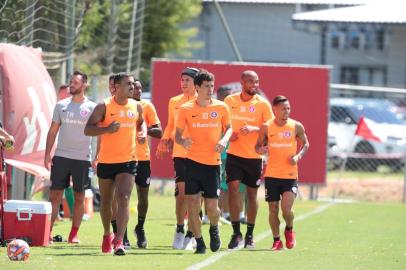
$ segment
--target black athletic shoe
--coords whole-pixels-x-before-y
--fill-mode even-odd
[[[249,248],[247,249],[254,248],[255,246],[255,244],[253,239],[253,235],[245,235],[244,244],[244,248]]]
[[[141,229],[136,226],[134,230],[134,232],[137,238],[137,244],[138,248],[146,248],[147,246],[147,240],[145,234],[145,232],[143,228]]]
[[[215,252],[219,250],[221,246],[221,239],[220,239],[218,227],[211,227],[209,231],[210,237],[210,248],[212,252]]]
[[[130,250],[131,249],[131,245],[129,240],[128,239],[124,239],[123,241],[123,245],[125,250]]]
[[[206,246],[204,242],[200,243],[197,243],[196,249],[194,253],[195,254],[205,254],[206,252]]]
[[[228,245],[228,249],[235,249],[243,245],[243,238],[241,233],[237,234],[233,234],[230,241]]]

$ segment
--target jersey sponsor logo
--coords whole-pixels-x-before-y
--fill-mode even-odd
[[[83,118],[87,117],[90,113],[90,110],[86,109],[82,109],[80,112],[80,114]]]
[[[128,112],[127,110],[127,117],[130,118],[134,118],[135,116],[134,111],[133,113],[130,109]]]
[[[293,143],[291,142],[289,143],[273,143],[269,144],[270,147],[275,148],[289,148],[293,146]]]
[[[192,126],[194,128],[215,128],[219,127],[219,123],[193,123]]]
[[[252,113],[254,113],[255,112],[255,108],[252,104],[249,108],[249,112]]]
[[[212,111],[211,113],[210,111],[210,117],[213,118],[217,118],[218,117],[218,113],[216,111]]]

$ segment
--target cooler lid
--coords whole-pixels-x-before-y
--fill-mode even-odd
[[[6,200],[4,204],[4,212],[17,212],[18,209],[30,209],[31,212],[35,214],[51,214],[52,210],[52,207],[50,202],[40,201],[36,201],[16,200]]]

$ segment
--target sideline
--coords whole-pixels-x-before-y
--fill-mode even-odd
[[[239,247],[233,250],[225,250],[218,253],[206,259],[199,263],[193,265],[187,268],[187,270],[199,270],[212,264],[213,264],[218,261],[222,258],[226,256],[231,254],[236,251],[243,248],[244,247]],[[311,211],[303,214],[295,218],[295,222],[297,222],[308,218],[314,215],[316,215],[327,210],[327,209],[335,204],[335,202],[332,202],[322,205]],[[272,235],[271,229],[266,231],[256,236],[256,241],[257,243],[263,240]]]

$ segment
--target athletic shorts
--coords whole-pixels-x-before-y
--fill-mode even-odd
[[[251,159],[239,157],[231,154],[227,154],[226,170],[227,178],[227,183],[233,181],[238,180],[244,184],[249,187],[256,188],[260,187],[261,181],[262,163],[262,159]]]
[[[186,158],[186,170],[185,193],[187,195],[193,195],[201,193],[204,198],[218,198],[219,196],[220,169],[220,165],[208,165],[196,162],[192,160]]]
[[[86,189],[90,188],[90,181],[92,170],[91,163],[88,161],[78,160],[57,156],[52,157],[51,176],[50,174],[51,182],[51,189],[56,190],[62,190],[70,186],[70,180],[72,179],[73,186],[73,190],[77,192],[82,192]]]
[[[176,157],[174,158],[173,158],[175,174],[175,183],[181,182],[185,182],[186,175],[185,168],[185,162],[186,158],[182,158]]]
[[[297,180],[293,179],[283,179],[279,178],[265,177],[265,198],[267,202],[271,202],[278,201],[280,200],[283,193],[286,192],[293,192],[296,197],[298,189],[298,184]]]
[[[222,160],[221,169],[221,176],[220,189],[224,192],[228,192],[228,187],[226,179],[226,173],[225,168],[226,164],[226,160]],[[244,193],[246,190],[246,185],[240,182],[239,186],[239,190],[238,190],[240,193]]]
[[[149,187],[150,183],[150,177],[151,173],[150,162],[149,160],[145,161],[138,161],[137,166],[137,174],[135,178],[135,184],[141,187]]]
[[[118,163],[98,163],[97,168],[97,175],[99,178],[106,179],[110,179],[114,181],[116,176],[121,173],[125,173],[130,174],[136,176],[137,172],[137,162],[135,161],[128,161],[130,162]]]

